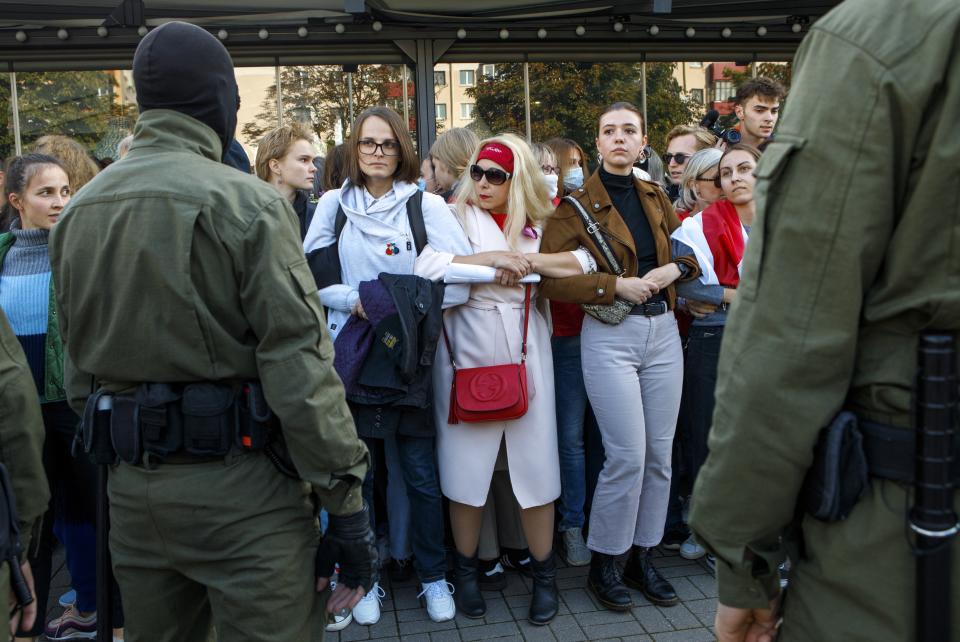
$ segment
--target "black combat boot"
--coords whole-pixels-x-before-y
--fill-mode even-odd
[[[660,606],[671,606],[678,603],[679,599],[672,585],[660,573],[653,564],[650,548],[634,546],[631,551],[623,573],[623,580],[625,584],[641,592],[651,602]]]
[[[627,611],[633,606],[629,590],[623,583],[620,569],[614,556],[600,553],[593,552],[588,579],[588,587],[605,608],[617,611]]]
[[[558,612],[558,591],[556,583],[556,564],[554,552],[552,550],[549,556],[545,561],[538,561],[531,554],[530,562],[533,584],[533,589],[529,612],[529,620],[532,624],[540,626],[545,625],[552,621]]]
[[[482,618],[486,612],[486,606],[478,582],[478,559],[476,554],[472,557],[468,558],[456,551],[456,583],[454,595],[457,608],[464,616],[475,619]]]

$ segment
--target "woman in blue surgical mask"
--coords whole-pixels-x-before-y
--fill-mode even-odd
[[[575,141],[565,138],[554,138],[545,143],[551,148],[558,162],[559,170],[560,196],[571,193],[583,185],[586,175],[584,168],[586,156],[582,149]]]

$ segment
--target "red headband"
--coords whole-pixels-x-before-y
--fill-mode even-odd
[[[514,171],[514,157],[512,151],[504,145],[495,142],[488,143],[482,147],[477,157],[477,161],[484,159],[488,159],[497,163],[506,171],[512,175]]]

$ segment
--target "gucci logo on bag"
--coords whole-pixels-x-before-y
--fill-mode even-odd
[[[481,401],[490,401],[496,399],[502,395],[507,383],[499,374],[491,373],[486,373],[477,377],[470,382],[470,391],[475,398]]]

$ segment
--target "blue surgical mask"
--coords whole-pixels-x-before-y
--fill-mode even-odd
[[[425,191],[426,185],[426,180],[422,178],[417,181],[417,183],[418,189],[421,191]]]
[[[583,169],[579,166],[575,166],[564,172],[563,179],[563,185],[568,190],[573,190],[582,186],[584,181]]]

